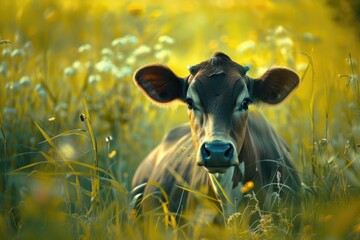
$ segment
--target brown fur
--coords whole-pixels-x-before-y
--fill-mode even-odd
[[[209,171],[223,173],[221,169],[214,169],[210,166],[199,167],[204,164],[203,153],[199,150],[204,144],[215,141],[231,145],[234,149],[235,159],[230,160],[232,164],[227,167],[226,174],[234,167],[234,171],[228,181],[232,181],[229,196],[233,190],[249,181],[254,182],[259,199],[265,208],[272,209],[268,200],[273,192],[281,191],[275,186],[283,185],[281,192],[287,200],[298,202],[298,194],[300,187],[300,180],[291,161],[287,145],[260,113],[241,108],[244,101],[249,98],[252,103],[263,102],[270,104],[280,103],[299,83],[298,75],[290,70],[282,68],[268,70],[260,79],[255,80],[245,75],[245,69],[222,53],[215,53],[210,59],[194,66],[189,69],[191,74],[185,78],[177,77],[169,68],[156,65],[150,65],[140,69],[135,75],[135,81],[148,97],[157,102],[165,103],[177,100],[184,101],[190,98],[194,100],[194,107],[189,110],[189,117],[190,125],[184,125],[173,129],[139,166],[134,176],[132,186],[136,189],[131,193],[139,199],[137,209],[145,215],[149,213],[162,212],[160,204],[167,202],[169,211],[176,216],[187,216],[194,214],[198,217],[199,212],[204,213],[208,212],[213,214],[209,221],[224,223],[224,219],[221,214],[224,208],[225,217],[229,217],[224,207],[227,204],[212,180]],[[193,192],[201,192],[203,197],[199,194]],[[245,166],[241,171],[241,164]]]

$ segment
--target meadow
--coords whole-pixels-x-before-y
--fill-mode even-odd
[[[181,227],[175,224],[166,231],[143,232],[141,220],[130,212],[130,200],[129,195],[131,178],[140,162],[159,142],[166,131],[187,120],[186,106],[160,108],[141,95],[132,80],[133,73],[140,66],[151,63],[163,63],[169,65],[180,77],[188,74],[186,67],[209,58],[214,51],[223,51],[238,63],[250,66],[249,76],[256,77],[272,66],[284,66],[294,69],[301,77],[301,84],[285,103],[275,106],[259,106],[259,108],[289,144],[295,164],[302,180],[302,225],[298,239],[360,239],[360,112],[359,59],[360,36],[359,3],[350,0],[338,1],[280,0],[222,1],[186,0],[176,3],[165,0],[116,1],[112,0],[98,1],[15,0],[0,2],[1,13],[0,18],[0,239],[174,239],[183,237]],[[278,239],[293,238],[287,232],[292,226],[291,218],[277,224],[265,217],[261,222],[262,232],[249,231],[240,213],[230,218],[225,229],[214,226],[196,226],[204,239]]]

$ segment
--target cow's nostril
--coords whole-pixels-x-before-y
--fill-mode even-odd
[[[209,145],[207,144],[203,144],[201,151],[202,156],[205,160],[209,160],[211,157],[211,150],[209,149]]]
[[[226,150],[224,154],[225,159],[229,161],[231,160],[233,156],[234,150],[231,144],[228,144],[228,148]]]

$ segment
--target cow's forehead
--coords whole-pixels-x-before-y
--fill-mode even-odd
[[[240,65],[232,61],[227,55],[220,53],[216,53],[208,60],[189,68],[191,74],[189,81],[191,91],[196,93],[201,101],[205,104],[205,102],[209,103],[217,99],[222,99],[224,101],[235,101],[238,95],[242,90],[246,90],[246,78],[244,77],[246,73],[245,69]]]
[[[232,111],[233,108],[237,101],[237,99],[243,91],[247,89],[245,84],[242,79],[238,79],[232,80],[223,75],[219,75],[208,78],[200,78],[193,82],[190,87],[193,93],[196,93],[196,98],[206,112],[217,112],[219,111],[224,114]]]
[[[202,75],[196,76],[191,85],[189,86],[198,94],[202,96],[198,96],[204,99],[210,100],[214,98],[221,97],[232,97],[246,88],[246,84],[244,78],[239,75],[238,76],[223,74],[217,74],[210,77],[205,77]]]

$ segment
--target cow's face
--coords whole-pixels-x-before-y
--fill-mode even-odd
[[[199,64],[189,67],[190,75],[185,78],[178,77],[168,68],[162,65],[149,65],[138,70],[134,77],[135,81],[147,96],[158,103],[167,103],[177,100],[187,103],[193,141],[196,151],[196,161],[199,166],[203,166],[211,173],[223,173],[230,167],[239,164],[238,155],[246,139],[248,108],[250,104],[260,101],[272,104],[280,103],[299,83],[299,78],[293,71],[282,68],[276,68],[269,70],[257,81],[246,76],[247,69],[236,63],[223,53],[215,53],[210,59]]]
[[[239,165],[238,155],[244,142],[247,118],[247,111],[251,100],[247,84],[246,73],[246,69],[232,61],[224,54],[218,53],[208,60],[197,65],[189,67],[191,75],[187,79],[189,86],[186,93],[185,101],[188,105],[190,122],[194,146],[197,150],[197,165],[206,167],[211,173],[217,172],[221,173],[226,171],[231,166]]]

